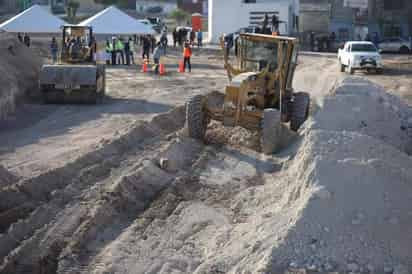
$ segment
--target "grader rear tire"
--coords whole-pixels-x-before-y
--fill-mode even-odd
[[[263,116],[261,132],[261,149],[263,153],[269,155],[273,153],[278,151],[281,147],[282,126],[281,121],[281,114],[279,110],[275,109],[265,109]]]
[[[200,140],[204,140],[203,139],[205,135],[208,123],[208,119],[206,115],[205,108],[205,97],[201,95],[197,95],[189,99],[189,100],[186,104],[186,125],[188,132],[189,137]]]
[[[290,126],[291,130],[296,132],[306,120],[307,119],[309,114],[310,98],[309,94],[304,92],[294,93],[294,100],[292,106],[291,122]]]
[[[106,93],[106,69],[105,65],[99,65],[97,66],[98,70],[97,70],[98,72],[97,79],[100,79],[101,76],[102,81],[102,85],[100,90],[98,90],[98,96],[96,102],[96,103],[101,104],[105,101],[104,100]]]

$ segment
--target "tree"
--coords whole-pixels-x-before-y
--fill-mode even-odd
[[[79,2],[78,2],[74,0],[69,0],[69,3],[68,1],[66,10],[67,14],[67,18],[68,16],[69,20],[74,21],[74,20],[76,17],[77,11],[80,5]]]
[[[179,9],[177,9],[170,13],[169,17],[173,19],[179,24],[180,24],[186,20],[190,17],[190,14],[178,8]]]

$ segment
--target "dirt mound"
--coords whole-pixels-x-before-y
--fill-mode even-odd
[[[317,113],[312,120],[309,126],[312,129],[320,129],[334,131],[347,131],[356,132],[376,138],[397,148],[403,151],[412,152],[411,140],[412,132],[412,108],[405,104],[396,96],[387,93],[381,87],[360,78],[348,78],[334,92],[334,96],[326,97],[323,103],[323,110]]]
[[[15,176],[2,166],[0,164],[0,188],[7,186],[14,183],[18,180],[16,176]]]
[[[16,105],[16,101],[21,98],[28,90],[36,87],[41,62],[39,58],[34,55],[32,51],[23,44],[19,42],[15,36],[5,33],[0,33],[0,115],[0,119],[6,118],[6,115],[14,111]]]
[[[395,267],[407,266],[412,260],[412,238],[410,234],[412,227],[412,158],[402,151],[410,144],[405,123],[412,113],[410,109],[397,99],[384,93],[381,89],[366,81],[354,78],[346,81],[336,90],[336,95],[326,99],[322,108],[306,126],[303,140],[290,166],[286,167],[284,176],[289,179],[282,182],[285,187],[281,205],[285,212],[289,211],[290,220],[285,225],[290,228],[285,238],[272,252],[272,268],[278,265],[308,268],[312,270],[329,271],[337,269],[344,271],[359,272],[392,272]]]

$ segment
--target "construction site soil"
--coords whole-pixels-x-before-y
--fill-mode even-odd
[[[218,52],[194,49],[193,73],[177,73],[178,51],[171,50],[165,61],[168,75],[162,76],[141,73],[137,66],[108,68],[106,102],[94,106],[23,104],[0,125],[0,273],[275,273],[336,272],[405,274],[412,270],[412,156],[412,111],[411,104],[412,85],[408,69],[400,73],[395,67],[382,76],[359,74],[349,77],[339,72],[336,59],[320,55],[301,55],[294,83],[296,89],[310,92],[313,100],[310,117],[292,143],[278,154],[267,156],[259,152],[259,135],[240,128],[225,128],[216,123],[210,124],[205,144],[186,137],[184,101],[191,95],[224,91],[227,80]]]
[[[12,35],[5,33],[0,33],[0,85],[1,89],[0,98],[0,120],[4,119],[9,114],[13,112],[16,106],[16,101],[23,98],[26,94],[25,93],[36,87],[37,83],[38,75],[41,63],[41,59],[34,54],[32,50],[31,50],[21,43]]]

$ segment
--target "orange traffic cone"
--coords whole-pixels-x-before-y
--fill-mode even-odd
[[[142,65],[142,69],[141,72],[146,73],[148,70],[147,64],[145,60]]]
[[[159,73],[160,75],[164,75],[165,73],[165,68],[164,64],[160,63],[159,68]]]
[[[183,73],[184,71],[184,63],[181,59],[179,62],[179,66],[178,71],[179,73]]]

